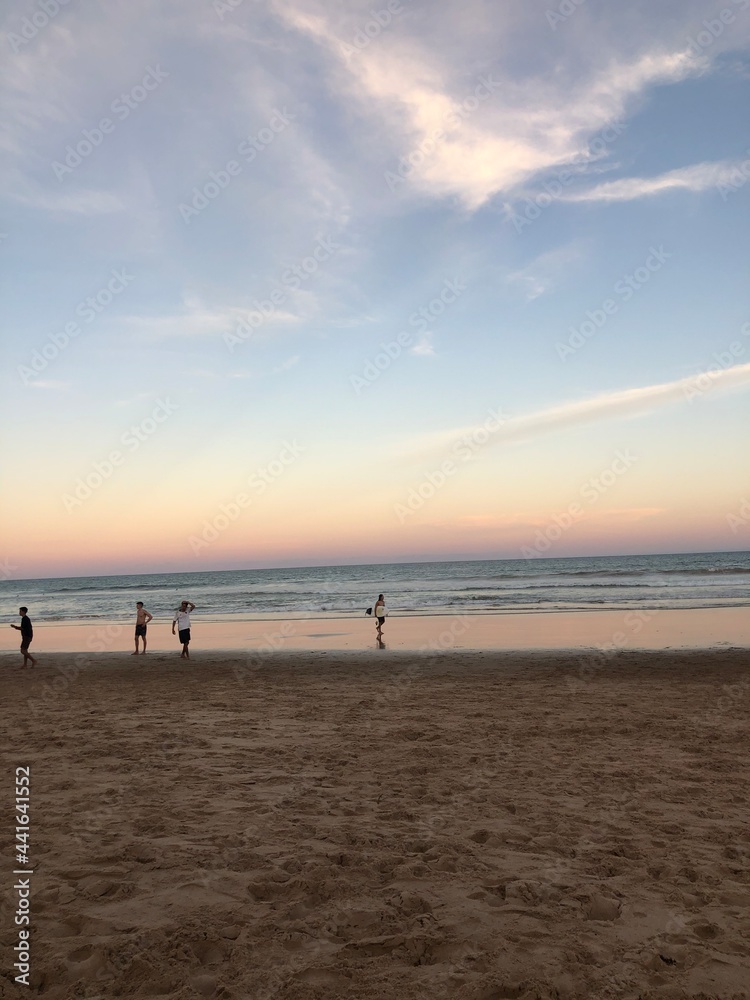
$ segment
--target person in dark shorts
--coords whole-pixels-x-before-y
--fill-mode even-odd
[[[382,635],[382,629],[387,613],[384,600],[384,595],[380,594],[374,607],[373,614],[376,619],[376,635],[379,640]]]
[[[33,627],[30,619],[27,614],[28,608],[23,606],[18,609],[21,616],[21,621],[20,625],[16,625],[12,624],[11,627],[21,632],[21,642],[20,649],[23,659],[22,669],[28,665],[30,668],[36,665],[37,661],[29,652],[29,646],[33,638]]]
[[[196,607],[192,602],[182,600],[180,608],[175,611],[172,626],[172,633],[174,636],[176,627],[178,627],[179,640],[182,644],[182,649],[181,658],[189,658],[189,646],[191,635],[190,613]]]
[[[137,613],[135,629],[135,651],[132,655],[138,655],[139,651],[139,639],[142,639],[143,647],[143,654],[146,654],[147,644],[147,625],[154,618],[144,607],[142,601],[136,602]]]

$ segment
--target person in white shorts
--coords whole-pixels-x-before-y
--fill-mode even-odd
[[[380,594],[373,610],[373,615],[376,619],[376,628],[378,639],[382,634],[382,628],[388,613],[384,601],[384,595]]]

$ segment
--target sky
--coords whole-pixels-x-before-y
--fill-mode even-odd
[[[5,578],[445,559],[746,550],[750,536],[750,296],[748,289],[750,174],[750,0],[505,0],[389,0],[115,0],[105,5],[37,0],[6,5],[0,25],[2,344],[3,536],[0,571]]]

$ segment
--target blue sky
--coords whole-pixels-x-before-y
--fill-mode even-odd
[[[555,544],[552,555],[746,548],[749,529],[729,519],[750,493],[748,450],[750,363],[747,215],[750,173],[750,0],[686,2],[413,2],[115,2],[99,8],[50,0],[6,7],[2,28],[3,176],[0,222],[4,301],[5,513],[16,528],[4,547],[17,575],[469,556],[516,557],[565,512],[586,484],[630,448],[635,460]],[[277,462],[264,490],[225,527],[221,512],[258,472]],[[435,485],[457,439],[490,421],[489,437]]]

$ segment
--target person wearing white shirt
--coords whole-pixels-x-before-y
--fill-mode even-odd
[[[174,636],[176,627],[178,627],[178,632],[179,640],[182,644],[182,649],[181,658],[189,658],[189,645],[191,637],[191,632],[190,613],[196,606],[191,602],[183,600],[179,608],[175,611],[172,626],[172,633]]]

